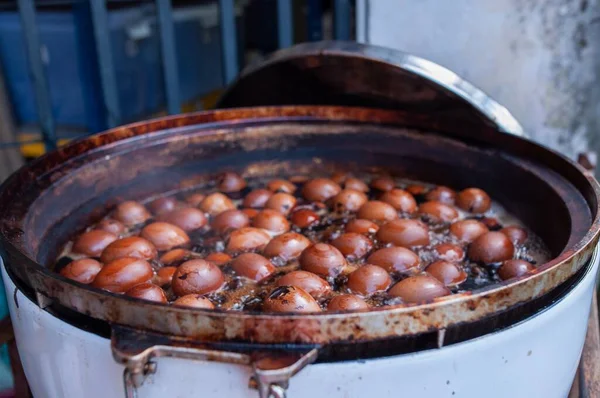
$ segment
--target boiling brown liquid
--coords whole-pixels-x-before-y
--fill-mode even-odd
[[[283,274],[300,269],[298,260],[284,261],[277,257],[269,260],[277,267],[277,271],[265,280],[259,283],[237,275],[228,264],[220,266],[226,278],[225,286],[218,291],[207,295],[216,307],[223,309],[260,311],[264,299],[276,286],[276,282]],[[295,210],[302,208],[309,209],[321,216],[319,221],[307,228],[302,229],[292,225],[290,231],[302,234],[314,243],[321,242],[328,243],[344,233],[346,224],[357,217],[355,213],[341,214],[333,211],[330,207],[306,201],[301,195],[302,183],[294,183],[298,187],[294,194],[297,199]],[[484,214],[475,215],[457,209],[459,213],[459,219],[481,219],[485,217],[492,217],[498,220],[498,226],[490,230],[497,230],[509,225],[519,226],[528,231],[528,238],[525,244],[516,247],[514,258],[526,260],[535,266],[547,262],[550,258],[550,253],[541,240],[496,202],[492,202],[491,209]],[[427,246],[412,248],[419,256],[423,265],[427,265],[439,259],[434,250],[434,246],[441,243],[457,244],[467,251],[467,245],[461,243],[449,233],[449,224],[432,222],[415,214],[399,214],[401,218],[422,219],[430,228],[430,242]],[[500,281],[496,271],[500,264],[484,265],[473,262],[466,257],[460,264],[469,277],[457,287],[450,288],[453,293],[471,291]],[[186,260],[205,257],[212,252],[224,252],[227,237],[215,234],[208,225],[189,234],[191,241],[191,254]],[[348,259],[349,266],[337,277],[325,278],[332,287],[332,293],[318,300],[323,309],[332,296],[344,293],[351,293],[345,286],[347,275],[365,263],[368,254],[359,260]],[[246,180],[249,186],[239,192],[227,194],[240,209],[244,196],[253,189],[264,188],[270,179],[255,178]],[[391,297],[384,292],[363,298],[372,307],[401,303],[400,299]],[[194,193],[210,194],[218,191],[214,182],[203,186],[173,194],[179,200],[184,201],[184,198]],[[65,247],[56,264],[57,271],[72,259],[83,257],[71,251],[72,240]],[[396,187],[401,188],[415,184],[422,185],[429,189],[435,186],[430,184],[402,179],[395,179]],[[144,226],[154,221],[150,219],[146,223],[127,230],[121,237],[137,235]],[[389,246],[378,241],[374,233],[367,235],[374,245],[371,253],[378,249]],[[377,200],[382,192],[372,189],[367,194],[370,200]],[[356,176],[367,183],[375,176],[365,174]],[[170,289],[166,287],[167,298],[171,301],[177,298]],[[163,266],[156,258],[150,262],[156,270]],[[398,274],[392,274],[393,284],[406,277]],[[422,195],[415,195],[417,205],[426,201]],[[141,202],[146,204],[160,196],[155,196]]]

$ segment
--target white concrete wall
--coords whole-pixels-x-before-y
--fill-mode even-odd
[[[399,49],[424,57],[446,66],[482,89],[510,110],[533,138],[572,157],[591,146],[596,149],[599,145],[600,87],[598,80],[600,73],[600,6],[597,0],[366,0],[366,42]]]

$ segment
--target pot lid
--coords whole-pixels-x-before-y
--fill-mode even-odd
[[[483,92],[448,69],[425,59],[396,50],[353,42],[335,41],[325,41],[300,44],[274,53],[265,62],[246,68],[219,100],[217,107],[224,108],[276,105],[337,105],[411,111],[467,120],[471,123],[491,126],[501,131],[525,137],[523,128],[508,110]]]

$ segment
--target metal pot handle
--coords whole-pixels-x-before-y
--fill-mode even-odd
[[[290,379],[307,365],[315,361],[318,355],[319,346],[299,346],[292,348],[288,347],[280,349],[252,349],[251,346],[242,344],[230,345],[215,343],[202,343],[140,331],[122,326],[112,326],[111,347],[114,359],[125,366],[123,377],[125,398],[138,398],[137,390],[143,383],[147,376],[156,372],[157,364],[151,359],[161,357],[170,357],[195,360],[211,361],[252,366],[253,374],[249,381],[249,387],[256,389],[260,398],[285,398]]]

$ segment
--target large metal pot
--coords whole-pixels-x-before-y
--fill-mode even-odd
[[[20,350],[28,352],[26,325],[35,319],[66,341],[80,335],[86,352],[92,338],[84,338],[84,328],[111,340],[114,358],[125,366],[125,383],[130,396],[154,370],[153,357],[170,356],[223,362],[245,366],[262,397],[283,395],[290,377],[316,359],[325,377],[330,370],[339,389],[326,394],[339,396],[378,387],[378,394],[395,394],[408,383],[415,392],[428,377],[391,378],[384,389],[373,372],[379,367],[409,365],[411,360],[439,360],[443,370],[460,355],[483,361],[504,351],[511,359],[515,348],[546,341],[534,322],[565,331],[563,343],[539,347],[545,367],[521,361],[517,369],[529,377],[558,373],[547,396],[566,393],[582,347],[596,266],[592,258],[599,230],[597,181],[569,160],[521,137],[521,128],[505,109],[451,72],[425,60],[400,53],[348,43],[318,43],[280,52],[260,67],[247,71],[221,100],[221,107],[257,106],[170,117],[126,126],[68,145],[17,171],[0,190],[0,235],[7,274],[8,295],[26,295],[41,307],[11,305]],[[155,193],[191,187],[211,173],[226,166],[253,175],[329,169],[341,165],[347,168],[377,166],[408,177],[459,187],[481,186],[542,237],[555,258],[537,269],[535,273],[480,290],[456,295],[425,305],[400,305],[357,314],[282,315],[181,309],[133,299],[78,285],[51,272],[47,267],[56,254],[56,249],[79,227],[101,216],[109,197],[143,198]],[[493,382],[518,376],[500,365],[494,372],[477,365],[467,373],[458,370],[454,369],[467,396],[477,396],[474,379]],[[375,361],[360,387],[350,390],[339,374],[357,360]],[[232,371],[236,366],[211,365],[208,373],[171,384],[175,391],[183,391],[182,381],[196,385],[198,390],[222,369]],[[488,396],[524,396],[538,385],[524,387],[504,382]],[[244,389],[215,390],[213,396],[246,394]],[[39,367],[30,366],[28,378],[41,380]],[[48,396],[47,383],[34,394]],[[275,365],[265,366],[265,358],[279,358]],[[83,362],[74,359],[81,374],[86,373]],[[474,347],[488,352],[490,356],[474,354]],[[434,388],[422,396],[440,396]],[[68,328],[69,333],[57,332],[55,328]],[[298,391],[309,394],[309,386]],[[75,396],[76,388],[64,396]]]

